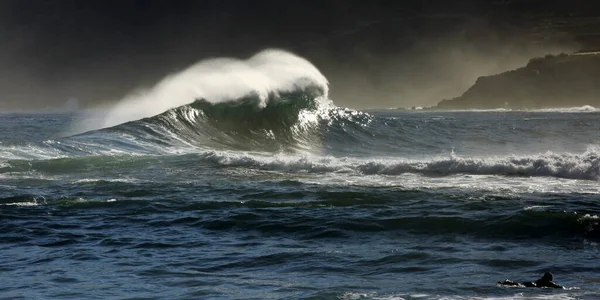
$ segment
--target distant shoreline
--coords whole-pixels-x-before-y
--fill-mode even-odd
[[[567,108],[589,106],[596,107],[600,106],[600,51],[587,51],[568,54],[548,55],[531,59],[528,64],[524,67],[494,75],[479,77],[475,84],[459,97],[443,100],[431,108],[440,109],[524,109]]]

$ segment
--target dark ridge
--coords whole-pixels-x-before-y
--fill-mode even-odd
[[[495,109],[499,108],[514,109],[532,109],[574,107],[588,105],[596,107],[600,107],[600,54],[587,53],[551,55],[531,59],[525,67],[491,76],[480,77],[475,84],[462,95],[456,98],[439,102],[436,108],[445,109]]]

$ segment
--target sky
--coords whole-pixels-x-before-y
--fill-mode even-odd
[[[215,57],[231,57],[246,58],[265,48],[278,48],[290,51],[309,60],[329,79],[332,100],[338,105],[361,109],[433,105],[443,99],[460,95],[480,76],[493,74],[523,66],[530,58],[550,53],[567,52],[600,46],[600,23],[596,14],[600,9],[599,1],[569,0],[454,0],[365,1],[333,0],[248,1],[242,0],[202,1],[102,0],[83,1],[71,0],[1,0],[0,5],[0,110],[57,110],[65,108],[101,106],[117,102],[132,91],[151,86],[165,76],[183,69],[203,59]]]

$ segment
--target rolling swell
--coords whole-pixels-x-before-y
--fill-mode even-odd
[[[76,211],[81,215],[98,216],[98,211],[102,211],[105,219],[133,226],[142,226],[150,230],[174,226],[181,229],[196,228],[216,232],[247,232],[269,236],[281,236],[312,240],[326,238],[348,238],[366,233],[401,235],[405,234],[434,237],[460,236],[481,238],[491,240],[536,240],[581,238],[600,239],[600,218],[592,213],[578,213],[549,208],[501,209],[505,201],[500,196],[493,205],[482,206],[479,202],[455,202],[456,206],[440,208],[439,194],[413,190],[401,191],[387,190],[380,192],[374,190],[356,191],[297,191],[296,200],[266,200],[258,195],[248,195],[249,201],[205,201],[195,202],[171,200],[154,201],[144,200],[99,200],[63,197],[54,199],[31,195],[22,195],[0,198],[0,206],[5,208],[17,206],[30,206],[29,214],[45,214],[49,209],[57,214],[68,214]],[[16,215],[5,214],[4,218],[20,218]],[[415,197],[423,200],[413,202]]]
[[[318,133],[307,131],[314,136],[307,135],[306,131],[290,132],[280,131],[274,138],[266,132],[262,142],[257,138],[262,132],[247,131],[251,138],[230,133],[231,137],[225,135],[217,142],[213,140],[215,136],[204,137],[191,127],[188,134],[189,143],[217,143],[223,150],[204,149],[196,153],[190,153],[183,155],[150,156],[140,155],[122,155],[81,156],[39,160],[10,160],[0,166],[0,174],[20,172],[41,172],[45,174],[67,174],[85,172],[92,170],[106,174],[123,174],[128,171],[185,166],[202,166],[220,169],[232,169],[239,168],[248,170],[277,172],[291,174],[305,173],[312,174],[376,175],[395,176],[406,174],[417,174],[423,176],[451,176],[463,174],[476,175],[490,175],[516,177],[547,177],[596,181],[600,179],[600,154],[594,146],[582,154],[549,152],[530,155],[476,158],[453,155],[422,159],[386,158],[358,158],[286,153],[253,153],[232,151],[223,146],[237,147],[237,150],[249,149],[255,151],[259,149],[266,150],[298,149],[301,138],[319,138]],[[214,127],[208,129],[220,133]],[[203,124],[206,119],[199,119]],[[259,143],[253,145],[251,141]]]

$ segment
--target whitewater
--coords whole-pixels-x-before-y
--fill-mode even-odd
[[[168,76],[151,87],[134,91],[109,108],[70,114],[0,113],[0,269],[3,275],[0,296],[11,299],[529,299],[594,299],[600,296],[600,185],[600,111],[594,107],[517,111],[355,110],[335,105],[344,99],[330,99],[328,81],[310,61],[282,50],[268,49],[246,59],[218,58],[205,60]],[[555,281],[568,288],[559,290],[498,287],[497,280],[532,281],[547,271],[553,272]]]

